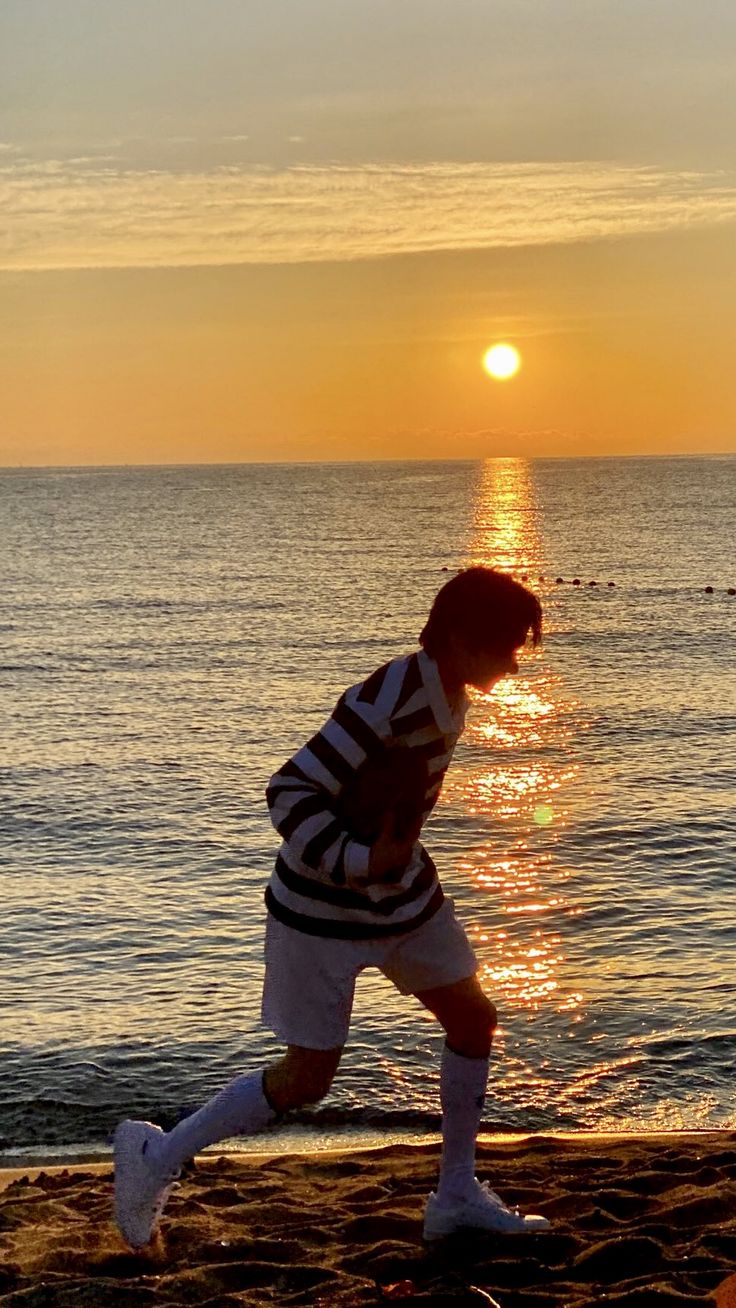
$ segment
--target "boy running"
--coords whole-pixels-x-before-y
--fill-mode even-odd
[[[517,654],[529,635],[536,646],[541,636],[542,611],[537,597],[507,575],[476,566],[453,577],[437,594],[416,653],[392,660],[343,694],[325,725],[273,777],[266,792],[271,818],[283,841],[266,894],[267,915],[262,1020],[286,1044],[286,1054],[275,1064],[241,1076],[167,1134],[149,1122],[123,1121],[115,1132],[115,1216],[128,1244],[140,1248],[151,1238],[180,1166],[203,1148],[236,1135],[258,1133],[285,1112],[323,1099],[333,1081],[348,1034],[356,977],[366,967],[378,967],[404,995],[414,995],[438,1020],[446,1034],[441,1063],[442,1148],[438,1189],[428,1197],[423,1236],[430,1241],[464,1228],[513,1234],[547,1229],[545,1217],[520,1215],[475,1177],[475,1144],[482,1113],[496,1009],[480,988],[474,952],[443,891],[433,862],[417,835],[436,802],[467,712],[466,685],[488,692],[498,680],[518,671]],[[359,820],[378,792],[378,821]],[[393,799],[380,795],[382,775],[393,790]],[[403,788],[396,764],[409,780]]]

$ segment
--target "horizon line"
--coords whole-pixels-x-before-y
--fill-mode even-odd
[[[478,456],[465,458],[424,458],[420,457],[356,459],[351,458],[311,459],[264,459],[222,460],[202,462],[97,463],[47,464],[0,464],[0,473],[71,471],[120,471],[255,467],[288,466],[364,466],[368,464],[445,463],[479,464],[493,462],[522,462],[603,461],[649,459],[681,460],[707,458],[735,458],[735,450],[728,451],[651,452],[608,454],[523,455],[519,454]]]

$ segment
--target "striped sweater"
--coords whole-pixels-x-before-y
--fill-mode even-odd
[[[438,799],[445,773],[464,723],[467,700],[454,712],[448,703],[436,663],[423,650],[389,662],[343,694],[323,727],[271,778],[266,795],[272,821],[283,841],[266,894],[267,909],[283,923],[312,935],[350,939],[382,938],[412,930],[434,915],[444,900],[434,863],[419,841],[414,844],[411,860],[398,880],[388,884],[369,884],[359,890],[345,884],[347,880],[367,874],[370,847],[352,839],[337,816],[337,800],[344,787],[362,763],[389,741],[422,752],[429,774],[422,823],[426,820]]]

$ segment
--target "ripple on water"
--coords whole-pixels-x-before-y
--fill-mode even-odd
[[[413,643],[446,569],[477,560],[553,579],[539,585],[547,616],[545,644],[524,656],[519,677],[478,698],[426,838],[478,953],[481,974],[502,1015],[487,1111],[490,1121],[522,1127],[726,1125],[733,1121],[730,951],[735,934],[724,908],[732,896],[736,848],[732,795],[734,609],[693,593],[693,577],[726,575],[736,502],[735,461],[506,461],[458,464],[297,467],[131,470],[0,476],[0,617],[4,722],[0,759],[3,918],[0,927],[3,1084],[0,1131],[31,1143],[104,1141],[117,1117],[132,1111],[170,1123],[236,1073],[274,1056],[278,1044],[259,1024],[264,889],[275,846],[262,799],[268,777],[318,726],[342,688]],[[431,1020],[373,975],[359,985],[354,1030],[334,1093],[309,1121],[360,1128],[368,1122],[437,1129],[440,1038]],[[615,579],[616,589],[555,587],[556,575]]]

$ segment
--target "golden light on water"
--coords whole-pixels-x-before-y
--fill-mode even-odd
[[[463,776],[451,782],[448,792],[470,814],[487,814],[497,821],[516,819],[526,822],[536,821],[538,826],[551,825],[556,813],[559,821],[564,817],[564,809],[552,802],[551,797],[575,777],[577,769],[571,765],[567,767],[546,763],[528,764],[521,762],[510,764],[496,763],[467,770]],[[539,810],[550,810],[552,817],[548,822],[538,822],[534,815]]]
[[[517,677],[501,680],[490,693],[472,692],[473,702],[482,701],[482,712],[474,714],[468,730],[477,743],[486,742],[494,748],[517,749],[521,746],[548,744],[551,732],[559,745],[572,732],[560,722],[557,705],[561,692],[560,680],[540,671],[534,681],[524,674],[524,666],[530,659],[538,663],[540,656],[527,650],[522,657],[522,666]]]
[[[521,1007],[533,1011],[551,1003],[557,1011],[574,1013],[580,1006],[582,994],[561,989],[559,973],[563,960],[561,934],[544,920],[569,911],[558,885],[550,890],[551,856],[547,854],[534,856],[522,841],[507,854],[500,857],[490,848],[474,851],[474,858],[466,862],[466,870],[479,890],[492,896],[501,925],[492,929],[477,927],[471,929],[471,936],[480,960],[480,978],[488,994],[500,1001],[500,1008]]]
[[[521,357],[519,351],[512,345],[505,343],[497,343],[490,347],[483,356],[483,366],[488,375],[497,380],[507,380],[516,375],[521,365]]]
[[[518,576],[527,572],[533,578],[543,570],[538,524],[540,510],[537,504],[529,464],[524,458],[488,459],[483,466],[475,497],[473,531],[469,562],[511,570]]]
[[[544,649],[522,651],[519,674],[499,682],[489,694],[473,693],[474,706],[464,735],[469,754],[465,768],[449,773],[442,799],[473,818],[488,835],[461,860],[460,868],[483,901],[469,930],[480,961],[480,977],[489,995],[500,1001],[500,1009],[515,1007],[533,1012],[545,1005],[578,1018],[583,995],[561,982],[564,960],[560,920],[576,913],[564,894],[570,871],[560,864],[554,852],[568,818],[566,797],[579,772],[571,751],[571,711],[577,708],[557,675],[545,668]],[[476,493],[473,540],[468,562],[501,567],[538,591],[545,570],[539,526],[540,514],[529,464],[524,459],[489,459],[483,467]]]

